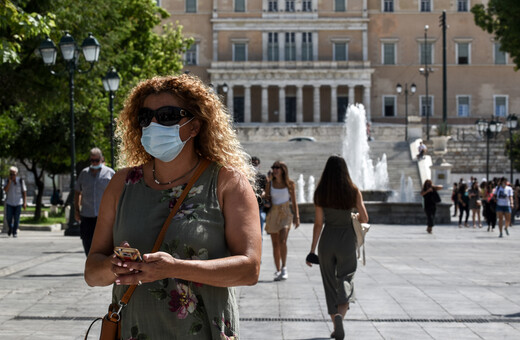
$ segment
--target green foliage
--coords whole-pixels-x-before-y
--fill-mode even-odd
[[[0,158],[19,160],[35,175],[35,183],[43,185],[43,170],[53,174],[69,173],[70,166],[70,94],[67,68],[59,51],[56,64],[52,69],[60,76],[52,76],[36,51],[44,35],[48,35],[57,45],[65,31],[69,31],[79,46],[90,31],[97,38],[101,45],[100,59],[89,73],[74,72],[74,100],[76,151],[76,161],[86,160],[92,147],[98,146],[104,151],[106,158],[110,160],[110,115],[108,107],[109,99],[103,88],[101,80],[110,66],[114,66],[122,78],[120,87],[115,96],[114,107],[115,119],[129,90],[140,80],[157,75],[176,74],[182,67],[182,56],[193,40],[182,37],[182,27],[170,25],[159,28],[162,20],[168,17],[168,13],[157,6],[154,0],[91,0],[87,1],[67,0],[0,0],[0,52],[4,62],[0,62]],[[77,68],[84,70],[90,67],[81,56]]]
[[[500,42],[502,51],[509,53],[516,65],[517,70],[520,66],[520,2],[517,0],[488,0],[487,8],[482,4],[478,4],[472,7],[471,12],[473,13],[476,25],[489,33],[494,34],[496,40]]]
[[[48,34],[55,25],[53,15],[49,13],[28,13],[22,7],[27,1],[0,0],[0,31],[3,32],[0,36],[0,64],[5,63],[14,63],[18,64],[21,62],[20,55],[23,45],[26,40]]]
[[[451,127],[445,122],[443,122],[438,125],[437,125],[436,129],[438,136],[450,136],[451,134]]]
[[[510,154],[511,139],[507,138],[505,145],[504,153],[511,161],[511,155],[513,162],[513,166],[516,171],[520,171],[520,133],[516,132],[512,134],[512,155]]]

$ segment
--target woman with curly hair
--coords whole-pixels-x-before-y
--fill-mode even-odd
[[[231,120],[217,96],[196,77],[182,75],[153,78],[142,82],[135,87],[128,98],[118,120],[118,133],[122,141],[122,158],[130,167],[117,172],[104,193],[92,245],[85,267],[85,280],[91,286],[104,286],[113,284],[113,302],[118,303],[130,284],[137,286],[128,304],[121,311],[121,334],[123,339],[142,337],[151,339],[196,337],[201,339],[236,338],[239,333],[237,300],[233,286],[257,284],[261,252],[261,240],[257,200],[252,185],[255,174],[247,154],[243,151],[231,126]],[[195,183],[171,221],[159,251],[151,252],[162,226],[190,178],[207,159],[209,165]],[[124,261],[113,255],[114,246],[135,247],[143,254],[142,262]]]
[[[362,193],[352,181],[344,158],[337,156],[330,156],[326,164],[314,195],[315,219],[310,253],[315,255],[316,246],[318,246],[319,263],[326,299],[327,309],[334,326],[334,331],[330,337],[336,339],[344,339],[345,334],[343,326],[343,320],[349,308],[349,304],[354,300],[354,284],[353,280],[357,267],[356,244],[356,236],[351,217],[351,213],[358,213],[358,220],[362,223],[368,223],[368,215],[363,200]],[[308,256],[307,265],[312,266]]]

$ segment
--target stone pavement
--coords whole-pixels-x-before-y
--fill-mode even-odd
[[[482,229],[459,229],[455,224],[435,227],[433,235],[427,235],[424,226],[373,225],[367,237],[367,266],[359,265],[355,280],[357,303],[352,305],[345,322],[346,339],[520,339],[520,226],[512,227],[511,236],[498,239],[496,231],[492,233]],[[91,320],[104,314],[110,297],[110,287],[90,288],[84,282],[82,276],[85,259],[79,237],[64,237],[62,232],[22,231],[17,239],[0,236],[0,339],[82,339]],[[272,282],[274,269],[269,236],[264,234],[262,265],[259,283],[255,286],[238,288],[241,319],[241,339],[327,339],[333,327],[327,314],[319,268],[306,266],[304,260],[310,246],[313,224],[304,224],[289,235],[288,281]]]

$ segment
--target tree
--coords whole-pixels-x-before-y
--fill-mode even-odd
[[[101,80],[109,66],[115,66],[123,79],[116,97],[115,113],[121,107],[120,103],[134,85],[141,79],[157,75],[174,74],[182,68],[182,55],[190,45],[191,39],[182,38],[182,27],[164,26],[161,30],[156,28],[168,14],[151,0],[91,0],[87,2],[72,0],[26,0],[17,2],[19,13],[46,13],[47,18],[54,18],[55,28],[47,32],[53,41],[58,42],[64,31],[68,30],[78,43],[90,32],[98,39],[102,47],[99,61],[88,75],[75,74],[75,104],[76,150],[79,160],[88,157],[90,148],[96,146],[108,151],[109,139],[109,123],[108,98],[102,87]],[[19,44],[17,51],[18,62],[0,63],[0,140],[0,157],[17,159],[33,174],[37,189],[35,219],[39,219],[41,215],[41,201],[44,187],[43,174],[48,170],[51,174],[68,173],[70,167],[69,90],[66,77],[53,77],[36,52],[43,36],[27,35]],[[56,72],[67,74],[63,64],[59,61],[54,68]],[[1,30],[0,39],[9,39],[11,32]],[[0,22],[8,21],[0,10]],[[81,69],[89,66],[80,63]]]
[[[520,2],[517,0],[489,0],[487,8],[482,4],[478,4],[472,7],[471,11],[474,15],[475,23],[484,30],[491,34],[494,34],[496,40],[500,42],[501,50],[510,54],[516,66],[516,71],[520,66],[520,19]]]
[[[5,32],[5,34],[0,35],[0,63],[20,63],[20,54],[24,41],[45,34],[49,34],[54,24],[53,15],[48,13],[44,14],[32,13],[28,13],[21,8],[27,1],[22,1],[0,0],[0,31]]]

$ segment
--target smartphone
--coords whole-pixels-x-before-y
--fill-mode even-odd
[[[125,261],[133,261],[142,262],[142,258],[140,253],[138,249],[134,248],[124,247],[115,247],[114,249],[114,253],[115,253],[117,257]]]

